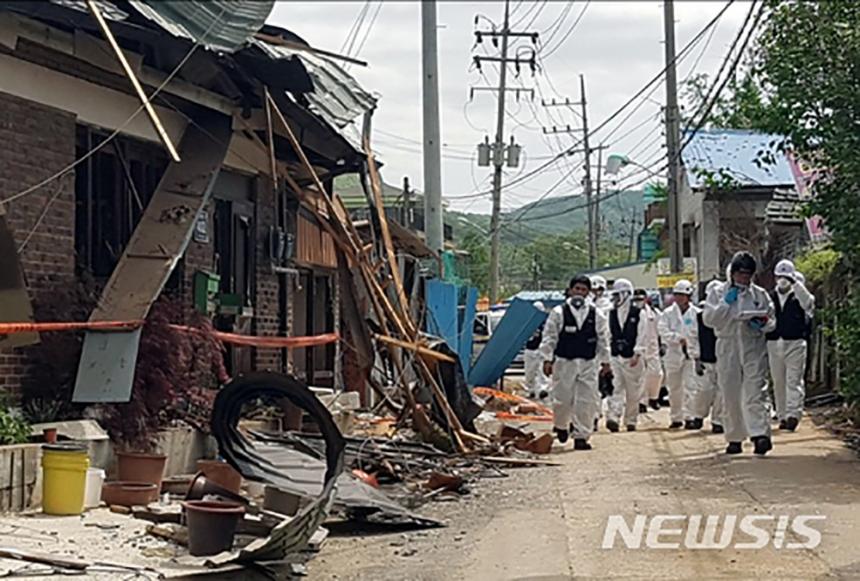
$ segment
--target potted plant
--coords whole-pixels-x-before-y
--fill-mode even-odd
[[[130,402],[98,406],[100,421],[120,450],[117,454],[119,479],[124,481],[149,482],[161,485],[167,456],[156,452],[159,431],[177,421],[185,421],[199,428],[207,427],[216,388],[228,378],[223,364],[223,347],[212,333],[211,322],[174,298],[163,297],[153,305],[142,331]]]

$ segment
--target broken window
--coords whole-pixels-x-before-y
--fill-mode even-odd
[[[75,233],[76,267],[90,271],[96,278],[106,278],[110,276],[153,194],[169,162],[160,146],[125,137],[116,137],[76,168],[75,183]],[[76,135],[76,157],[80,158],[107,139],[109,133],[84,125],[78,125]]]

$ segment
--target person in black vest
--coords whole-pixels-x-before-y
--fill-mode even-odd
[[[591,288],[590,278],[583,276],[577,276],[571,279],[567,301],[552,310],[545,323],[540,351],[544,359],[544,373],[552,379],[554,430],[560,443],[566,443],[572,431],[575,450],[591,450],[588,440],[594,428],[594,419],[599,411],[600,399],[598,388],[598,375],[609,373],[609,333],[607,316],[588,299]]]
[[[611,337],[611,365],[614,381],[614,390],[608,402],[606,426],[610,432],[617,432],[622,418],[628,431],[636,431],[641,393],[641,379],[644,366],[643,359],[647,345],[647,321],[639,307],[632,305],[633,286],[629,280],[619,279],[614,282],[612,299],[614,307],[609,313],[609,326]]]
[[[697,377],[690,400],[691,429],[701,429],[704,424],[704,418],[710,414],[711,420],[712,432],[716,434],[724,434],[723,419],[723,399],[719,388],[717,372],[716,343],[716,336],[713,329],[704,323],[702,310],[697,313],[699,351],[699,357],[695,361],[695,369]],[[705,296],[721,284],[719,280],[713,280],[707,285]],[[703,300],[700,305],[703,310],[705,301]]]
[[[524,386],[528,394],[528,397],[534,399],[544,399],[548,396],[547,387],[547,379],[543,372],[542,366],[543,360],[539,350],[542,339],[543,323],[526,342],[523,355],[524,367]],[[546,313],[544,303],[537,301],[532,305],[541,312]]]
[[[777,280],[776,289],[770,293],[776,312],[776,329],[767,335],[769,363],[777,415],[780,429],[795,430],[802,415],[805,392],[804,381],[807,357],[807,343],[814,306],[814,298],[802,283],[798,282],[794,264],[788,260],[782,260],[776,265],[774,273]]]

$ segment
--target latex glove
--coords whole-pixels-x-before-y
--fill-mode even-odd
[[[739,293],[739,289],[736,287],[732,287],[725,293],[724,300],[729,305],[736,303],[738,299]]]
[[[748,324],[753,330],[758,331],[762,331],[767,321],[759,318],[755,318],[750,320]]]
[[[702,364],[701,360],[697,359],[696,361],[695,359],[695,371],[698,377],[699,376],[703,376],[705,372],[705,368],[703,362]]]

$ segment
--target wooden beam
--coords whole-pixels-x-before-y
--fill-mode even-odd
[[[378,341],[403,348],[434,359],[451,363],[456,363],[455,359],[449,356],[426,347],[380,334],[373,334],[374,338]]]
[[[125,55],[107,24],[94,0],[87,0],[87,5],[117,57],[126,75],[131,82],[158,135],[168,152],[171,158],[175,163],[179,163],[181,159],[143,88],[131,67]]]

